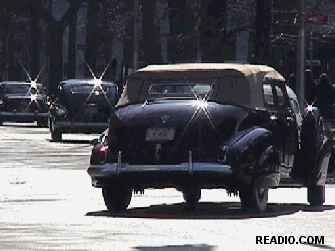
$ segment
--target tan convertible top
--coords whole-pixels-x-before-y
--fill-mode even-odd
[[[155,95],[149,94],[149,87],[154,83],[186,83],[213,84],[213,89],[208,99],[222,103],[228,103],[245,106],[255,109],[263,109],[264,107],[262,83],[267,80],[285,83],[285,79],[274,69],[268,66],[262,65],[241,64],[233,63],[190,63],[187,64],[151,65],[134,72],[130,75],[126,85],[117,106],[126,105],[130,103],[144,102],[145,100],[155,98]]]

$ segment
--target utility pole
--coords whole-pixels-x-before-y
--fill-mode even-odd
[[[304,113],[305,95],[305,78],[304,73],[305,69],[305,0],[300,0],[300,20],[298,36],[298,46],[297,67],[297,84],[298,96],[300,108],[302,111],[302,113]]]
[[[139,0],[134,0],[134,32],[133,36],[134,36],[133,41],[134,45],[133,43],[133,71],[136,71],[138,68],[138,16],[139,4]]]

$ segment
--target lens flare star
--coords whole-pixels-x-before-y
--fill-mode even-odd
[[[220,74],[220,72],[219,72],[214,80],[212,81],[210,90],[207,92],[203,98],[201,98],[201,95],[197,95],[193,89],[187,78],[184,73],[180,73],[182,74],[192,93],[196,99],[196,100],[193,101],[193,104],[196,108],[193,114],[189,120],[188,123],[184,129],[180,136],[176,142],[175,147],[177,146],[183,136],[186,134],[192,124],[193,124],[195,117],[199,114],[200,110],[204,112],[212,127],[215,131],[220,139],[221,142],[223,142],[221,135],[217,129],[208,109],[209,104],[207,102],[213,89],[213,87],[218,78]]]
[[[208,105],[208,102],[206,100],[198,99],[196,100],[195,100],[192,102],[194,106],[199,107],[202,109],[207,109]]]
[[[39,72],[36,78],[33,80],[28,72],[22,63],[21,65],[24,71],[30,82],[30,86],[26,94],[24,95],[29,96],[30,94],[30,101],[25,108],[25,109],[29,108],[32,103],[34,103],[37,105],[38,109],[42,109],[41,108],[38,101],[37,103],[37,97],[40,93],[39,94],[39,89],[37,85],[37,82],[44,68],[44,64],[43,66]],[[24,99],[21,103],[21,107],[23,105]]]
[[[103,82],[102,78],[103,78],[109,66],[114,58],[115,54],[119,51],[117,49],[112,56],[108,64],[107,65],[99,78],[97,78],[92,69],[86,60],[83,53],[81,52],[82,59],[89,70],[92,76],[92,80],[88,81],[89,83],[93,85],[92,91],[89,94],[84,103],[83,108],[79,110],[77,114],[74,116],[76,117],[80,116],[84,109],[84,108],[90,100],[93,94],[97,96],[101,94],[103,94],[103,95],[105,99],[108,103],[111,109],[113,108],[113,106],[110,102],[109,98],[107,96],[107,91],[104,91],[103,86]]]
[[[307,114],[309,112],[313,112],[313,106],[311,105],[307,105],[306,108],[305,107]]]

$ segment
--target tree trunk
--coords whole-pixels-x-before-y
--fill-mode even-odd
[[[270,60],[269,56],[270,50],[270,34],[272,21],[271,14],[271,1],[265,0],[257,0],[256,13],[256,17],[255,26],[256,30],[255,53],[254,63],[265,64],[270,64]]]
[[[39,18],[38,13],[35,7],[35,4],[31,4],[31,39],[30,54],[31,60],[30,65],[30,69],[31,79],[34,80],[36,79],[39,72],[40,65],[40,58],[39,37],[39,31],[40,33],[39,24]]]
[[[147,64],[154,63],[162,63],[161,50],[161,46],[159,40],[160,36],[160,32],[159,27],[155,26],[156,6],[156,0],[142,0],[142,16],[143,38],[143,43],[144,59]]]
[[[50,37],[51,44],[49,45],[50,57],[50,68],[49,81],[50,79],[49,92],[52,93],[57,93],[57,88],[61,80],[63,80],[63,76],[62,67],[63,62],[62,58],[63,52],[63,40],[64,30],[63,26],[59,25],[55,24],[57,25],[49,25]]]
[[[71,78],[75,78],[76,60],[76,32],[77,24],[76,26],[77,20],[77,13],[74,13],[74,17],[69,26],[69,34],[68,53],[68,64],[67,75],[69,79]]]
[[[199,30],[200,30],[200,45],[202,56],[203,61],[212,62],[223,62],[223,43],[224,35],[223,31],[226,20],[226,1],[218,0],[214,0],[210,1],[206,0],[202,0],[201,3],[200,13],[201,19]]]

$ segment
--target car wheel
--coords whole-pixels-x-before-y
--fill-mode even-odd
[[[330,158],[329,163],[328,170],[328,174],[332,176],[331,177],[335,178],[335,149],[333,146],[333,149],[332,149]]]
[[[256,188],[249,186],[247,186],[240,190],[239,194],[241,202],[241,207],[242,211],[261,212],[259,213],[265,212],[267,206],[268,198],[268,188]]]
[[[184,190],[182,191],[184,200],[185,200],[187,207],[187,208],[191,209],[195,209],[194,208],[200,199],[201,197],[201,189],[199,188],[197,189],[192,189]]]
[[[308,190],[308,202],[309,202],[311,206],[322,206],[325,201],[325,186],[311,185],[310,187],[309,185],[307,192]]]
[[[60,142],[62,139],[62,134],[60,132],[56,131],[51,131],[51,141],[56,142]]]
[[[301,141],[301,145],[304,150],[310,152],[317,152],[319,149],[321,145],[324,131],[324,124],[323,119],[321,116],[318,120],[313,114],[308,114],[304,121],[303,120],[300,137]]]
[[[132,196],[132,190],[129,186],[124,186],[120,184],[119,186],[116,185],[103,187],[102,189],[102,193],[104,200],[106,206],[109,211],[121,211],[126,209],[130,203]]]

